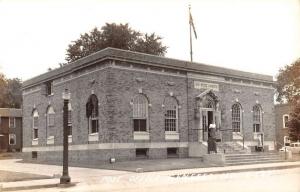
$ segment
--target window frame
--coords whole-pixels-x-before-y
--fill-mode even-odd
[[[33,140],[39,139],[38,138],[38,128],[39,124],[38,123],[39,119],[39,115],[37,110],[36,109],[33,111],[32,120],[32,124],[33,134],[32,136]],[[36,119],[36,124],[35,122]]]
[[[99,126],[100,128],[99,121],[99,114],[98,115],[96,111],[99,113],[99,108],[98,110],[99,105],[99,101],[97,96],[95,94],[91,94],[88,99],[88,102],[86,104],[86,111],[89,105],[90,106],[92,107],[91,110],[90,116],[89,117],[87,113],[88,125],[88,131],[89,135],[95,135],[99,133]],[[93,126],[93,124],[94,126],[93,121],[97,122],[96,123],[95,132]],[[97,106],[92,106],[95,105]]]
[[[254,133],[258,133],[262,132],[262,109],[260,105],[254,105],[253,108],[253,117],[252,115],[253,120],[252,118],[253,124],[253,131]],[[257,120],[258,119],[260,120]]]
[[[49,96],[54,95],[53,88],[53,81],[49,81],[45,83],[45,88],[46,90],[45,91],[47,96]]]
[[[289,128],[288,127],[287,125],[286,127],[287,122],[289,121],[289,114],[283,114],[283,129]],[[287,117],[288,119],[286,122],[285,117]]]
[[[9,145],[17,145],[16,144],[16,134],[9,134]],[[13,139],[14,143],[13,144],[11,143],[11,139]]]
[[[10,117],[8,118],[9,120],[9,128],[16,128],[16,121],[15,117]],[[13,125],[14,126],[11,126],[11,122],[13,122]],[[13,118],[13,121],[11,120]]]
[[[147,97],[143,94],[139,94],[135,96],[132,101],[132,116],[133,132],[149,132],[149,111],[148,106],[149,108],[149,102]],[[141,127],[141,120],[144,120],[145,122],[145,128]],[[137,130],[135,126],[135,124],[136,126],[135,122],[139,122],[139,125]]]
[[[47,110],[47,116],[46,114],[47,118],[47,127],[54,127],[55,125],[55,112],[52,106],[49,106]],[[53,109],[52,110],[52,111],[49,110]]]
[[[241,133],[242,127],[242,108],[240,104],[238,103],[234,103],[231,108],[231,112],[232,128],[232,132],[237,133]],[[238,128],[234,127],[235,124],[238,125]],[[234,108],[235,106],[235,110]]]
[[[169,97],[165,99],[168,99],[170,101],[167,101],[165,100],[163,106],[164,104],[164,126],[165,132],[169,132],[171,133],[178,132],[178,127],[179,119],[178,115],[179,113],[178,108],[179,110],[179,105],[177,99],[173,97]],[[170,112],[171,110],[171,113],[167,113]]]

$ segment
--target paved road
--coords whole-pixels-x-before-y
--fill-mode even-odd
[[[100,192],[104,191],[141,192],[193,192],[197,191],[210,192],[266,192],[300,192],[300,168],[291,168],[293,169],[271,170],[267,171],[245,172],[208,175],[174,178],[175,177],[153,175],[149,176],[149,174],[142,174],[136,177],[105,177],[98,181],[99,183],[94,182],[93,184],[87,185],[86,184],[82,185],[80,184],[71,188],[60,188],[42,189],[23,191],[21,192],[38,192],[36,191],[51,192],[57,191],[64,192],[80,192],[89,191]]]

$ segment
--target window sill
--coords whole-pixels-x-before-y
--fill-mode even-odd
[[[179,140],[179,133],[175,131],[165,131],[165,140]]]
[[[91,133],[90,135],[89,133],[88,140],[89,141],[99,141],[98,133]]]
[[[54,136],[49,136],[47,139],[47,145],[51,145],[54,144]]]
[[[72,135],[68,135],[68,143],[72,143]]]
[[[232,132],[233,136],[233,140],[242,140],[243,138],[242,133],[240,132]]]
[[[149,132],[134,132],[134,133],[133,137],[134,135],[134,140],[150,140],[150,136]]]
[[[263,132],[254,132],[253,135],[253,137],[255,140],[260,139],[260,135],[263,135]]]
[[[38,138],[32,140],[32,145],[35,146],[33,145],[38,145]]]

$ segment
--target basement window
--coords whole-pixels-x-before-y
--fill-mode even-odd
[[[167,148],[167,157],[178,157],[178,148]]]
[[[37,151],[32,151],[32,159],[37,159]]]
[[[148,149],[146,148],[139,148],[137,149],[136,150],[136,158],[147,158],[148,156]]]

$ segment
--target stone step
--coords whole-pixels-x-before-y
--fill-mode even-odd
[[[242,162],[240,161],[244,162],[257,161],[261,161],[276,160],[280,160],[279,158],[275,157],[271,158],[273,157],[267,157],[263,158],[252,158],[236,159],[225,159],[226,162]]]
[[[252,164],[256,164],[271,163],[275,163],[284,161],[282,160],[277,160],[279,159],[275,160],[261,161],[247,161],[231,162],[225,162],[225,165],[229,166],[234,165],[243,165]]]
[[[242,159],[253,158],[257,159],[261,158],[265,158],[269,157],[270,159],[270,157],[275,158],[280,158],[280,155],[278,154],[262,155],[258,155],[242,154],[237,155],[235,154],[233,155],[227,154],[225,156],[226,159]]]
[[[279,162],[283,161],[278,153],[274,152],[266,152],[264,153],[260,153],[242,154],[226,154],[225,157],[225,165],[243,165],[247,164],[266,163]]]

